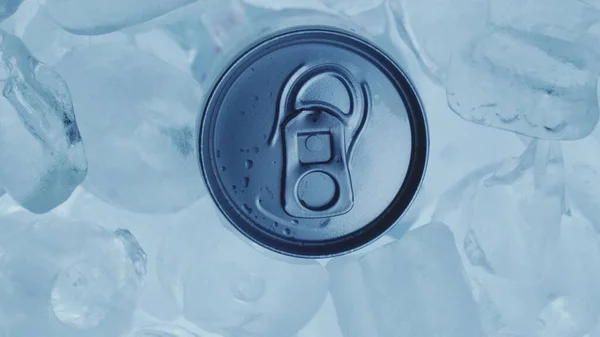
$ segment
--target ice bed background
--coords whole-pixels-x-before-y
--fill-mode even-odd
[[[0,0],[0,88],[0,337],[153,337],[476,337],[600,337],[600,171],[597,84],[600,68],[600,1],[591,0],[231,0]],[[285,258],[250,245],[221,220],[202,183],[195,152],[194,128],[215,64],[238,48],[236,37],[259,24],[277,26],[297,15],[328,15],[352,24],[392,55],[412,78],[422,98],[430,124],[431,156],[423,189],[409,212],[387,236],[353,255],[320,261]]]

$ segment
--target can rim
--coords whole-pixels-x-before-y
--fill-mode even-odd
[[[384,51],[373,43],[349,31],[335,27],[319,25],[309,25],[292,27],[272,33],[241,49],[231,63],[220,74],[211,88],[204,103],[198,120],[196,132],[198,161],[207,190],[220,212],[234,228],[251,241],[269,250],[288,256],[302,258],[329,258],[355,252],[382,237],[398,222],[414,202],[423,182],[428,161],[429,141],[427,120],[424,107],[413,83],[400,66]],[[408,169],[395,197],[380,215],[355,232],[333,239],[318,241],[307,241],[291,238],[283,238],[247,222],[233,205],[221,201],[229,199],[224,191],[219,188],[218,177],[213,168],[213,160],[210,149],[214,143],[212,127],[217,115],[215,105],[219,106],[222,99],[215,96],[223,93],[223,86],[227,84],[227,80],[254,51],[278,39],[299,34],[305,36],[309,33],[337,36],[345,41],[357,41],[361,50],[366,49],[371,62],[379,68],[389,78],[404,102],[411,131],[411,152]]]

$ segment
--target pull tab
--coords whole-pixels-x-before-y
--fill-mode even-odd
[[[289,216],[303,218],[323,218],[337,216],[352,210],[354,199],[352,183],[348,163],[353,146],[366,120],[368,107],[368,89],[366,85],[360,86],[347,70],[337,65],[323,65],[307,70],[301,70],[293,76],[283,92],[279,124],[283,133],[283,142],[285,151],[284,182],[282,189],[284,208]]]

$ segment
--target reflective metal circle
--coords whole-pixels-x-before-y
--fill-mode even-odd
[[[208,96],[200,124],[199,143],[201,166],[210,193],[225,217],[244,235],[260,245],[283,254],[302,257],[327,257],[352,251],[373,241],[387,231],[406,212],[417,192],[426,167],[428,138],[425,115],[414,87],[399,66],[374,45],[349,32],[327,27],[302,27],[284,31],[264,39],[242,53],[222,74]]]

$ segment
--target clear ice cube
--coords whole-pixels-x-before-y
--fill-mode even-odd
[[[447,81],[447,93],[448,103],[452,110],[464,119],[479,124],[511,131],[525,136],[543,139],[560,140],[574,140],[586,137],[594,130],[599,118],[597,98],[597,84],[600,71],[597,53],[585,45],[533,31],[526,31],[494,26],[474,39],[464,50],[453,57]]]
[[[508,278],[528,282],[537,282],[548,266],[550,257],[557,247],[561,221],[566,206],[565,201],[564,168],[560,144],[554,143],[532,141],[520,158],[508,161],[493,175],[483,181],[469,204],[462,206],[471,208],[469,235],[464,243],[465,248],[475,242],[485,254],[487,260],[494,274]],[[511,249],[507,250],[505,244],[510,241]]]
[[[0,222],[25,222],[28,229],[18,237],[18,244],[11,245],[0,262],[0,312],[4,313],[4,322],[0,321],[0,332],[3,327],[10,337],[49,336],[116,336],[126,331],[129,327],[145,273],[146,255],[133,236],[126,230],[118,230],[112,233],[90,223],[74,222],[54,217],[28,220],[14,214],[9,217],[3,217]]]
[[[196,119],[200,111],[201,93],[197,83],[187,74],[171,66],[153,55],[123,43],[89,45],[67,54],[56,66],[71,88],[74,105],[79,112],[78,121],[83,136],[86,140],[86,147],[90,169],[84,187],[95,195],[112,204],[132,211],[144,213],[164,213],[175,212],[188,206],[206,193],[198,166],[194,133]]]
[[[435,80],[442,83],[446,81],[450,61],[453,53],[464,48],[472,37],[483,29],[488,21],[488,1],[484,0],[390,0],[390,7],[396,17],[398,28],[411,47],[421,63],[423,70]]]
[[[464,271],[454,243],[454,238],[448,227],[440,223],[432,223],[406,233],[402,239],[379,248],[359,258],[345,257],[334,259],[327,266],[330,278],[330,289],[338,315],[338,321],[345,337],[365,337],[409,336],[428,337],[442,336],[451,337],[477,337],[482,336],[476,307],[468,284],[464,277]]]
[[[0,158],[0,183],[15,200],[28,210],[37,213],[47,212],[65,201],[86,176],[87,164],[83,145],[75,118],[70,92],[64,80],[51,68],[36,60],[18,38],[0,30],[0,48],[2,52],[0,63],[0,83],[4,94],[0,102]]]
[[[90,0],[45,0],[45,9],[64,29],[75,34],[88,35],[97,35],[109,33],[123,28],[142,23],[170,12],[178,8],[195,2],[197,0],[106,0],[102,1]]]
[[[461,181],[442,195],[433,216],[434,220],[448,222],[456,237],[456,243],[470,279],[486,335],[503,336],[509,332],[519,336],[532,336],[539,328],[538,316],[553,295],[573,295],[557,285],[571,274],[557,268],[558,261],[562,261],[561,226],[565,213],[570,214],[565,198],[565,176],[561,145],[555,142],[532,140],[519,158],[488,165],[470,173]]]
[[[0,0],[0,21],[5,19],[13,15],[17,10],[23,1],[24,0]]]
[[[320,308],[327,294],[327,275],[325,270],[317,261],[293,260],[273,256],[249,245],[245,238],[240,238],[221,224],[211,201],[204,199],[194,206],[197,215],[191,221],[174,224],[165,239],[157,260],[158,277],[182,309],[184,317],[203,329],[221,334],[227,337],[276,337],[291,336],[308,323]]]

